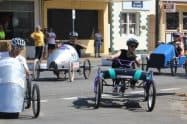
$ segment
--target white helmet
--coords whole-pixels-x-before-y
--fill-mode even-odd
[[[21,38],[13,38],[11,41],[11,45],[15,48],[19,49],[23,49],[25,46],[25,40]]]

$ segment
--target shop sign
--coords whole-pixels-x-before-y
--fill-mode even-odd
[[[176,4],[174,3],[164,3],[163,6],[164,11],[167,12],[176,12]]]
[[[143,8],[143,1],[132,1],[132,8]]]
[[[145,0],[147,1],[141,0],[134,0],[130,1],[124,1],[122,2],[122,6],[124,10],[131,10],[144,11],[148,11],[152,9],[152,1],[150,0]]]

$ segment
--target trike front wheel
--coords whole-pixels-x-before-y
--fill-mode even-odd
[[[147,98],[147,106],[148,110],[147,111],[149,112],[153,110],[155,105],[156,99],[156,90],[155,86],[154,81],[150,81],[150,83],[148,87],[146,88],[148,88],[146,94],[147,92],[146,96],[147,94],[146,98],[147,96],[146,100]]]

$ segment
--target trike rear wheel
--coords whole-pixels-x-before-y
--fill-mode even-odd
[[[98,108],[100,104],[101,98],[102,88],[103,84],[102,86],[102,81],[99,77],[97,80],[96,78],[95,87],[95,108]]]
[[[39,86],[36,84],[34,84],[32,90],[32,106],[34,118],[37,118],[39,116],[40,110],[40,93]]]

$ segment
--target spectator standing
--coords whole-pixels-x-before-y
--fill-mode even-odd
[[[95,58],[98,57],[100,57],[100,50],[101,46],[102,36],[100,32],[99,31],[98,29],[95,34],[94,41],[94,48]]]
[[[4,40],[5,38],[5,32],[2,25],[0,25],[0,40]]]
[[[31,38],[34,40],[35,48],[35,59],[39,59],[40,60],[42,56],[43,52],[44,44],[45,46],[44,39],[44,34],[41,30],[40,26],[38,26],[34,29],[36,30],[31,34]]]
[[[52,28],[50,28],[49,32],[47,33],[47,37],[48,51],[48,56],[56,47],[56,36],[55,31],[54,33]]]
[[[45,27],[43,31],[44,33],[44,43],[45,43],[43,51],[43,58],[47,58],[48,50],[47,51],[48,47],[47,38],[48,33],[48,29],[46,28]]]

